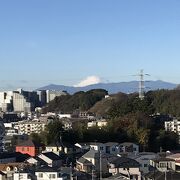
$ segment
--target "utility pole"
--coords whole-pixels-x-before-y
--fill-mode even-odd
[[[102,180],[102,163],[101,150],[99,151],[100,153],[99,152],[100,156],[100,178],[98,179]]]

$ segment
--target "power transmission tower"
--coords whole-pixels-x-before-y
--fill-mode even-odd
[[[144,98],[145,88],[144,81],[145,83],[144,78],[145,75],[150,76],[149,74],[144,74],[143,69],[141,69],[139,74],[137,75],[140,77],[139,86],[139,96],[140,100],[143,100]]]

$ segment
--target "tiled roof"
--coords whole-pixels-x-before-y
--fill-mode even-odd
[[[140,167],[140,165],[136,160],[124,157],[120,157],[110,162],[110,164],[114,164],[116,168],[127,168]]]
[[[52,152],[44,152],[46,153],[42,153],[42,154],[52,160],[60,160],[60,157],[54,153]]]
[[[38,143],[37,143],[34,141],[30,139],[27,139],[29,140],[23,141],[17,144],[17,146],[31,147],[41,147],[42,145]]]
[[[40,167],[36,169],[36,172],[60,172],[56,169],[48,166],[42,166],[44,167]]]
[[[91,162],[86,159],[82,157],[78,159],[77,162],[84,164],[93,165],[92,162]]]

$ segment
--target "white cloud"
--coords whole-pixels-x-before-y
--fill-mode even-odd
[[[78,87],[82,87],[94,84],[97,84],[101,82],[101,79],[97,76],[88,76],[88,77],[84,79],[76,85],[73,86]]]

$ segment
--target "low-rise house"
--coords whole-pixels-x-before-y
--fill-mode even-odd
[[[13,174],[13,180],[35,180],[36,178],[36,176],[32,173],[24,171],[20,172],[22,171],[18,172],[20,171],[16,172]]]
[[[101,129],[103,127],[107,126],[108,123],[107,120],[103,119],[99,120],[93,120],[88,122],[87,124],[87,128],[98,127]]]
[[[159,171],[152,171],[150,172],[143,177],[143,180],[180,180],[180,173],[169,171],[166,172],[166,173]]]
[[[142,180],[141,179],[140,164],[136,161],[132,159],[124,157],[120,157],[112,161],[110,161],[109,166],[109,173],[112,173],[114,175],[121,174],[126,176],[130,179]]]
[[[79,159],[77,161],[77,168],[81,167],[81,171],[87,172],[88,171],[92,168],[94,167],[94,171],[95,170],[99,172],[101,168],[101,172],[104,174],[108,173],[109,171],[108,166],[108,162],[116,159],[118,157],[110,154],[105,153],[95,150],[92,149],[90,150]],[[88,168],[87,166],[88,164]]]
[[[122,152],[124,153],[133,154],[138,154],[139,152],[139,145],[138,145],[134,143],[128,142],[123,142],[125,143],[121,143],[118,147],[119,151],[119,153],[123,153]]]
[[[32,140],[28,139],[27,141],[23,141],[17,144],[16,147],[16,152],[19,152],[23,154],[27,154],[31,156],[35,156],[40,153],[41,153],[44,147],[42,146],[44,145],[39,144]]]
[[[7,179],[13,179],[13,175],[14,173],[19,171],[21,168],[21,167],[25,167],[26,165],[23,163],[7,163],[5,164],[0,164],[0,172],[3,172],[6,176]]]
[[[176,169],[175,160],[173,159],[163,157],[159,157],[161,158],[158,158],[150,160],[150,165],[158,170],[158,171],[165,172],[170,171],[168,170],[176,171]]]
[[[140,171],[144,174],[148,173],[150,170],[150,160],[153,159],[157,158],[157,154],[152,152],[141,152],[143,153],[139,153],[137,156],[136,155],[134,159],[140,164]]]
[[[108,142],[104,144],[105,146],[105,152],[111,154],[117,155],[118,153],[118,147],[119,143],[115,142]]]
[[[80,171],[88,173],[92,173],[93,169],[95,169],[95,168],[92,162],[88,160],[83,157],[79,158],[76,162],[76,168],[79,172]]]
[[[43,161],[47,163],[48,166],[53,167],[60,167],[62,165],[63,161],[60,157],[61,156],[59,156],[56,154],[52,152],[45,152],[47,153],[42,153],[38,155],[38,158],[42,159]]]
[[[63,152],[63,153],[67,154],[71,155],[69,154],[77,153],[81,152],[81,149],[78,147],[69,143],[64,142],[62,143],[53,143],[49,145],[47,145],[45,151],[49,152],[53,152],[59,155],[60,154]]]
[[[37,180],[67,180],[68,178],[68,176],[64,174],[61,173],[61,171],[53,168],[47,167],[41,167],[37,169],[35,173],[35,174],[37,178]]]
[[[95,142],[93,143],[89,143],[89,145],[90,149],[103,152],[104,154],[106,152],[106,148],[105,144],[101,143],[96,142],[98,143]]]

